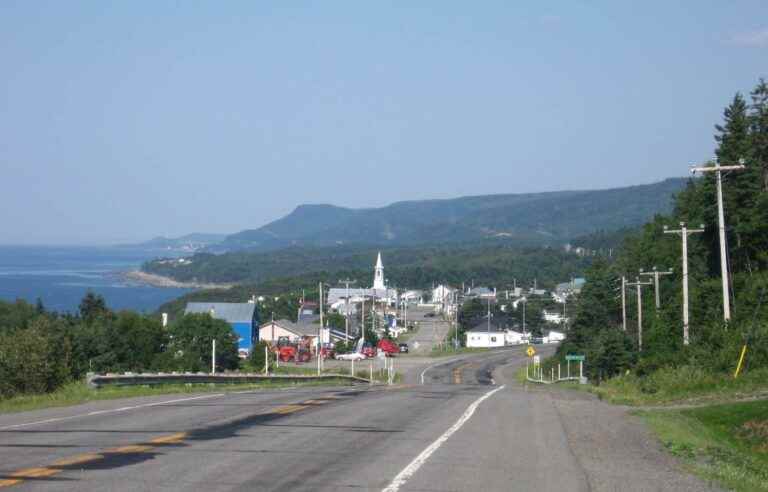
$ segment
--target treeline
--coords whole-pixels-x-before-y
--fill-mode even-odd
[[[724,173],[723,188],[729,270],[725,273],[731,281],[732,321],[724,323],[715,175],[711,172],[690,181],[686,188],[676,196],[672,214],[657,216],[640,230],[628,236],[613,263],[598,260],[587,274],[587,282],[581,294],[570,333],[558,352],[559,358],[568,353],[586,353],[591,378],[599,380],[630,370],[642,376],[662,368],[690,366],[709,371],[734,371],[742,346],[747,345],[746,368],[768,367],[768,85],[762,79],[752,92],[748,102],[740,93],[735,96],[724,112],[724,122],[715,126],[716,156],[721,166],[745,163],[745,170]],[[634,287],[627,290],[627,331],[623,332],[619,289],[621,276],[648,281],[649,277],[640,275],[639,270],[649,271],[655,267],[661,270],[674,269],[660,280],[661,308],[655,309],[653,286],[644,286],[642,296],[642,352],[638,349],[637,298]],[[705,232],[688,235],[690,306],[690,345],[683,345],[681,235],[664,233],[664,226],[679,230],[681,221],[696,229],[702,224]]]
[[[430,287],[434,281],[461,285],[465,280],[495,285],[508,282],[512,277],[531,282],[536,277],[540,285],[554,284],[574,274],[583,272],[589,262],[559,248],[535,247],[521,248],[493,242],[470,244],[465,246],[380,248],[351,246],[324,248],[295,247],[265,253],[241,252],[218,255],[203,253],[192,256],[189,262],[180,263],[172,260],[156,260],[143,264],[143,270],[182,281],[263,284],[272,280],[325,274],[358,273],[368,283],[378,251],[382,252],[387,276],[391,284],[404,285],[414,288]]]
[[[237,338],[227,323],[213,318],[206,314],[181,316],[164,329],[158,316],[149,316],[130,311],[115,312],[109,309],[101,296],[88,293],[83,299],[76,314],[48,312],[40,302],[33,305],[20,300],[14,303],[0,302],[0,399],[22,394],[51,392],[69,381],[82,380],[88,372],[197,371],[210,371],[212,339],[216,339],[217,369],[234,369],[238,367]]]

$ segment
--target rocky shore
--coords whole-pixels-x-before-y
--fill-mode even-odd
[[[125,272],[125,278],[131,281],[140,283],[156,287],[171,288],[209,289],[226,289],[232,287],[234,284],[201,283],[195,282],[180,282],[168,277],[145,272],[138,270]]]

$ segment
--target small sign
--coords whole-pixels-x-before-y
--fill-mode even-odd
[[[533,357],[533,361],[534,365],[539,365],[540,363],[540,356],[536,355],[534,356]]]
[[[526,352],[529,357],[533,357],[536,353],[535,349],[531,346],[529,346],[526,351]]]
[[[569,354],[567,355],[566,356],[566,360],[569,361],[583,361],[585,360],[585,356],[583,355],[577,355]]]

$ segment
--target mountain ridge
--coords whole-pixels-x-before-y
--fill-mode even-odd
[[[685,186],[688,178],[668,178],[654,183],[596,190],[570,190],[509,194],[473,195],[451,198],[398,201],[385,206],[357,209],[324,203],[298,205],[291,213],[255,229],[247,229],[228,236],[213,249],[226,251],[239,250],[265,251],[292,246],[328,246],[342,244],[370,244],[403,245],[424,244],[432,241],[459,242],[501,237],[527,242],[565,241],[573,237],[599,230],[616,229],[641,224],[655,214],[670,211],[673,195]]]

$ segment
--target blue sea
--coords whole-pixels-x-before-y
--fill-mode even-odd
[[[17,246],[0,246],[0,299],[10,301],[23,299],[33,303],[40,297],[47,310],[76,312],[81,299],[90,290],[104,297],[109,307],[114,310],[129,309],[145,312],[153,311],[165,302],[185,294],[190,289],[151,287],[126,280],[121,273],[138,268],[145,261],[156,257],[156,252],[136,249],[101,247]]]

